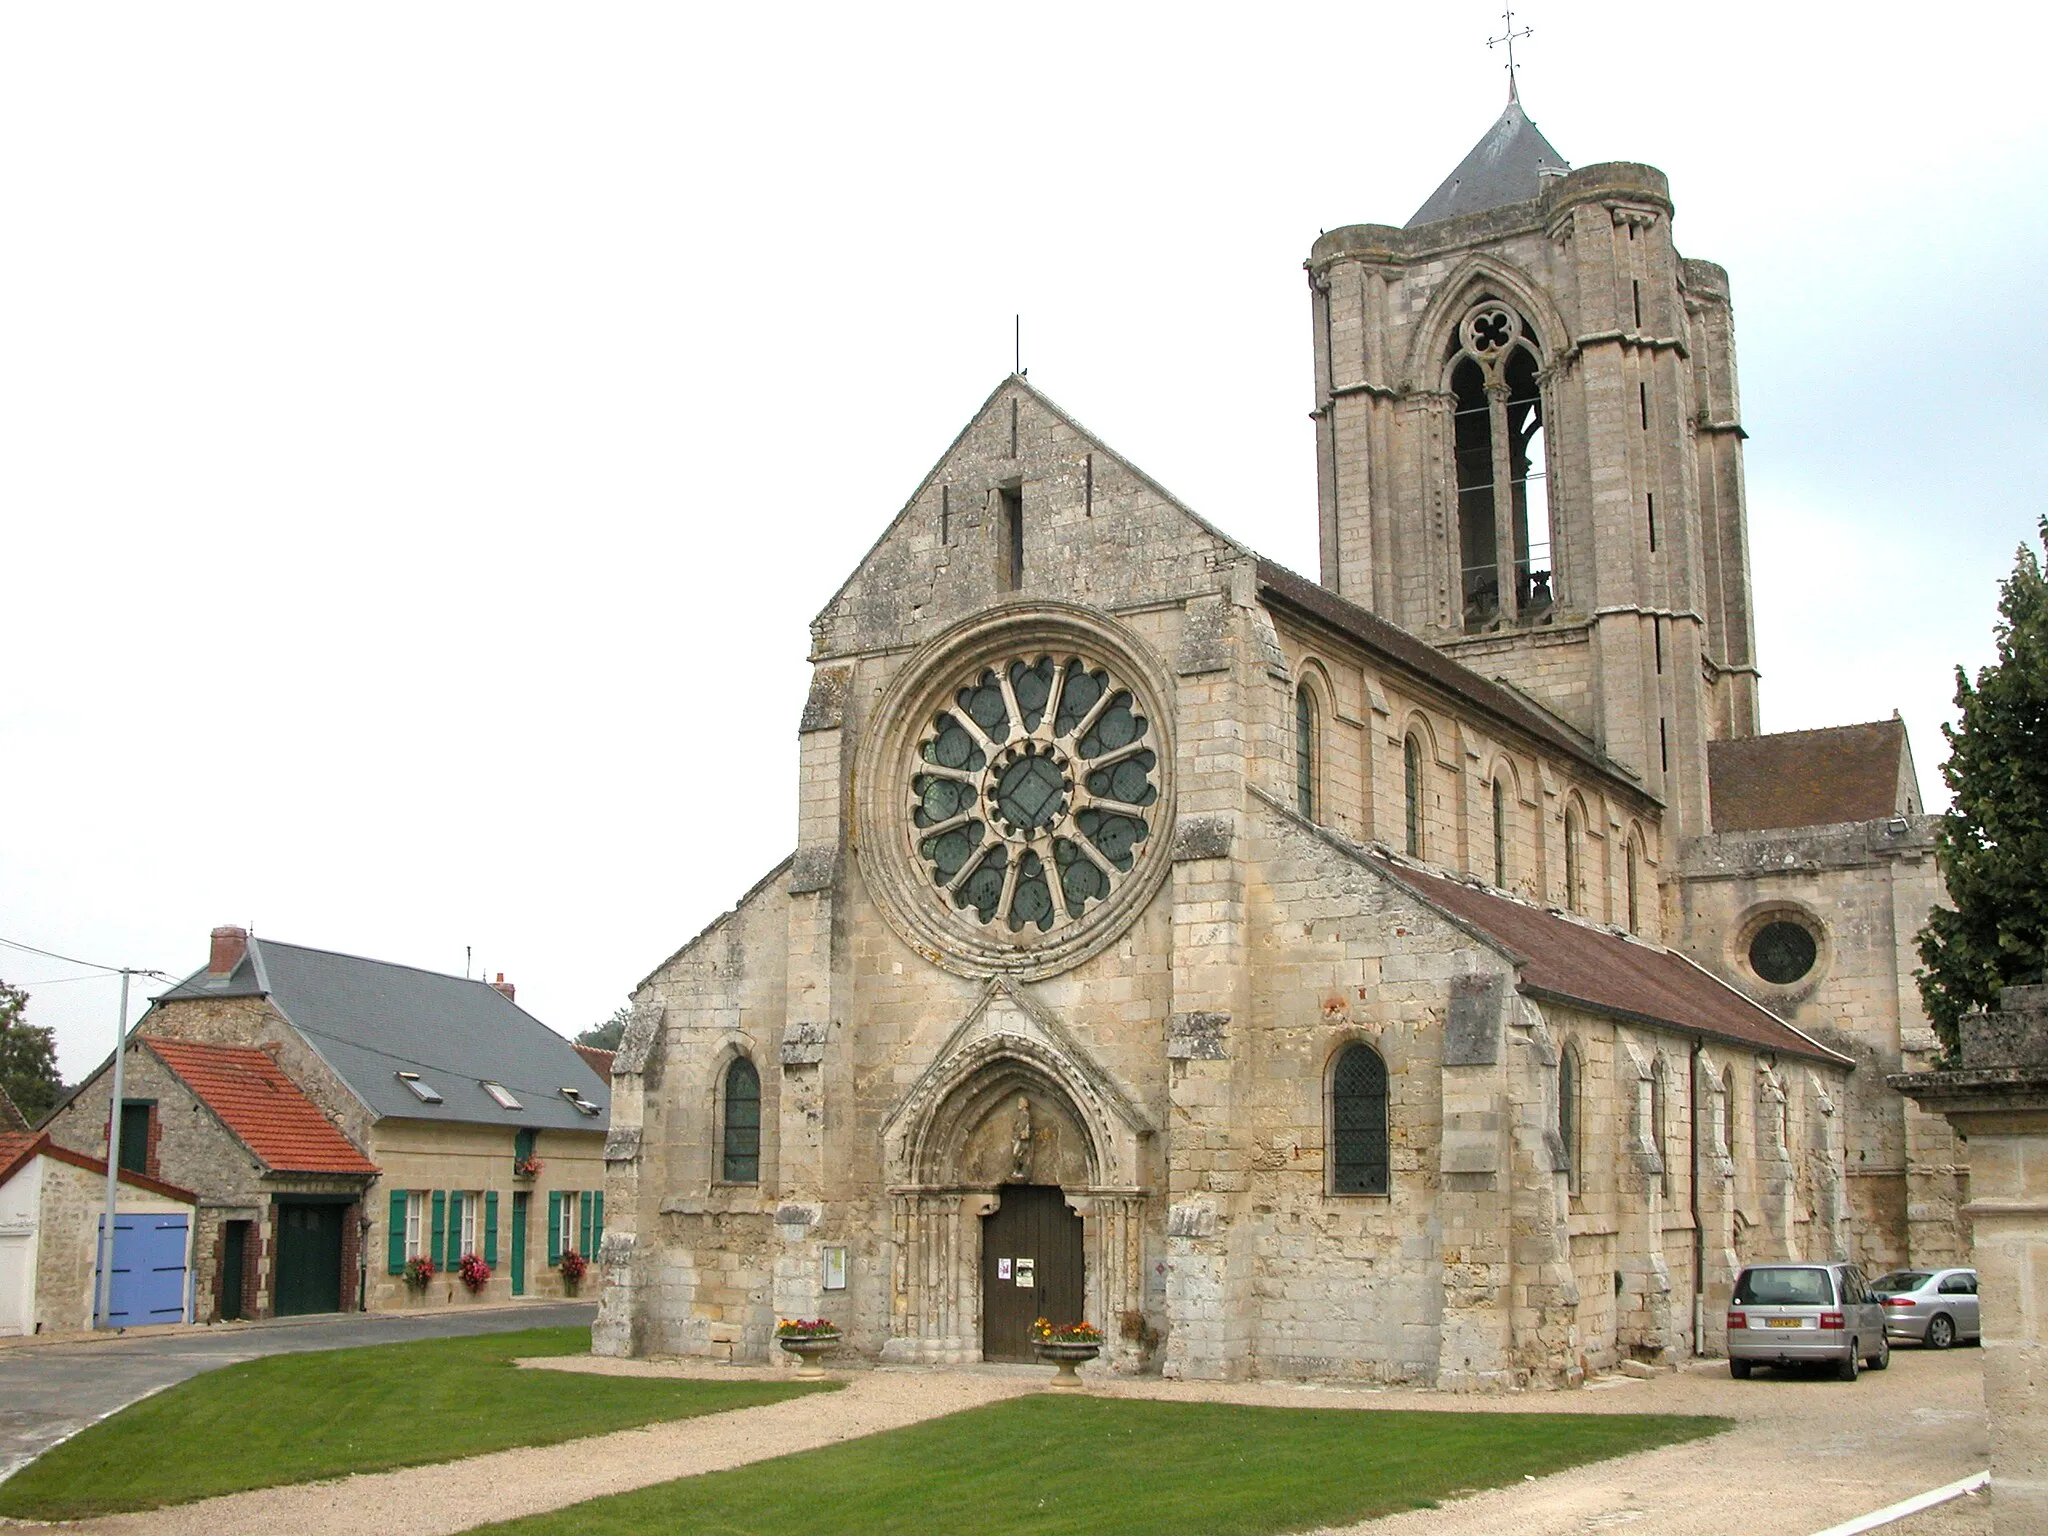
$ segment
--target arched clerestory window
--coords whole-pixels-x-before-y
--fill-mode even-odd
[[[1536,347],[1521,316],[1509,305],[1490,297],[1472,306],[1459,326],[1450,361],[1463,627],[1468,631],[1541,618],[1552,607],[1555,593],[1542,396]]]
[[[1508,868],[1507,793],[1498,769],[1491,783],[1494,886],[1505,889],[1508,882]]]
[[[1423,753],[1420,740],[1411,732],[1404,738],[1405,850],[1410,857],[1421,858],[1424,850]]]
[[[1385,1195],[1389,1192],[1389,1163],[1388,1078],[1384,1061],[1371,1046],[1361,1043],[1346,1044],[1334,1062],[1330,1087],[1331,1187],[1333,1193]]]
[[[1297,688],[1295,703],[1295,770],[1297,809],[1304,818],[1314,820],[1316,815],[1315,773],[1319,746],[1315,704],[1310,688],[1305,683]]]
[[[1582,820],[1576,806],[1567,806],[1564,816],[1564,898],[1566,907],[1573,912],[1583,912],[1583,879]]]
[[[760,1171],[761,1088],[758,1070],[750,1060],[741,1055],[730,1062],[723,1077],[721,1098],[722,1150],[722,1180],[731,1183],[759,1183]]]
[[[1625,861],[1625,873],[1627,926],[1629,933],[1640,933],[1640,908],[1639,885],[1640,844],[1632,832],[1626,844]]]

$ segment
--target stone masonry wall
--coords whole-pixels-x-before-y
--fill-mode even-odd
[[[1932,849],[1933,817],[1919,817],[1770,832],[1726,833],[1687,842],[1682,855],[1681,948],[1758,1002],[1857,1062],[1840,1122],[1848,1156],[1847,1198],[1857,1234],[1853,1255],[1872,1275],[1900,1264],[1960,1263],[1967,1246],[1968,1159],[1941,1117],[1921,1111],[1884,1083],[1886,1074],[1926,1068],[1939,1048],[1911,977],[1917,965],[1915,936],[1943,889]],[[1812,971],[1793,984],[1778,986],[1757,975],[1748,957],[1749,942],[1760,927],[1773,920],[1793,920],[1816,936],[1818,953]]]

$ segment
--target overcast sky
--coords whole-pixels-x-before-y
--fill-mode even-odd
[[[0,686],[0,938],[179,975],[203,963],[213,925],[461,973],[466,949],[564,1033],[589,1025],[790,849],[808,622],[1010,363],[1014,311],[1033,382],[1221,527],[1304,572],[1316,570],[1308,306],[1301,261],[1321,228],[1405,220],[1498,115],[1505,92],[1494,5],[1141,6],[590,6],[14,5],[0,15],[0,566],[7,626]],[[2036,51],[1996,7],[1678,6],[1529,3],[1523,102],[1569,161],[1646,160],[1670,174],[1681,250],[1728,266],[1736,305],[1766,730],[1904,715],[1933,805],[1955,663],[1988,659],[1996,584],[2043,508],[2048,209]],[[0,950],[74,1079],[110,1047],[117,987],[74,966]]]

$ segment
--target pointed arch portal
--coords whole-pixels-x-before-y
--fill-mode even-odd
[[[1137,1184],[1138,1143],[1151,1129],[1136,1108],[1043,1010],[996,981],[882,1127],[894,1207],[891,1333],[884,1360],[952,1363],[987,1358],[1029,1358],[1028,1325],[1035,1317],[1095,1322],[1120,1349],[1116,1324],[1123,1313],[1141,1307],[1144,1191]]]

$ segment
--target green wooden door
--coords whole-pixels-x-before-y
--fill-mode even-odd
[[[280,1202],[278,1213],[278,1249],[274,1278],[274,1314],[280,1316],[340,1311],[341,1301],[342,1220],[346,1209],[343,1205]]]
[[[243,1221],[229,1221],[224,1224],[222,1268],[220,1286],[220,1313],[223,1321],[241,1320],[244,1310],[244,1271],[247,1255],[247,1242],[250,1223]]]
[[[510,1256],[511,1273],[510,1278],[511,1294],[516,1297],[525,1295],[526,1284],[526,1260],[529,1196],[526,1191],[516,1191],[513,1196]]]

